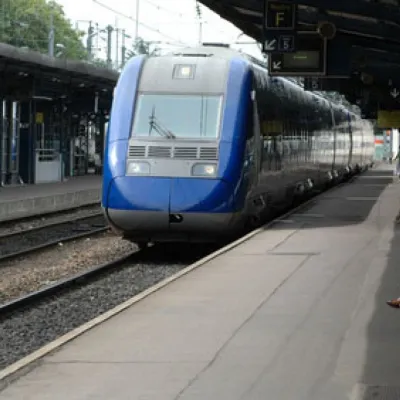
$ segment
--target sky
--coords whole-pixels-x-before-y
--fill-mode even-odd
[[[139,21],[138,30],[138,35],[148,41],[161,42],[156,45],[165,51],[199,43],[200,35],[200,25],[196,13],[196,0],[55,0],[64,7],[65,15],[81,30],[87,31],[90,22],[98,23],[100,29],[104,29],[108,24],[119,29],[118,52],[116,40],[117,34],[113,33],[113,62],[121,59],[122,30],[124,29],[129,37],[125,38],[127,47],[131,47],[136,33],[136,19]],[[241,31],[205,7],[201,5],[202,19],[202,33],[201,37],[203,42],[219,42],[230,43],[233,47],[258,58],[262,58],[260,50],[256,44],[247,44],[247,42],[255,42],[250,38],[243,35]],[[99,56],[105,57],[106,42],[104,33],[103,39],[94,40],[94,44],[100,48]],[[137,2],[139,2],[139,18],[136,17]],[[231,44],[235,42],[245,42],[245,44]]]

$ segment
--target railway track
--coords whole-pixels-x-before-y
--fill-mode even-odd
[[[53,295],[58,294],[65,290],[87,283],[89,280],[108,272],[117,267],[122,266],[130,260],[136,252],[131,253],[113,261],[93,268],[60,281],[47,287],[30,293],[19,298],[0,305],[0,318],[14,311],[22,310],[25,306],[32,306],[36,303]]]
[[[94,202],[84,205],[55,211],[51,211],[39,214],[26,216],[9,220],[2,221],[0,229],[0,237],[6,235],[7,233],[11,233],[26,229],[28,227],[42,226],[45,222],[49,223],[58,221],[61,222],[65,220],[65,218],[71,218],[88,213],[89,215],[91,211],[100,210],[101,202]]]
[[[79,216],[63,222],[52,222],[27,229],[17,231],[0,235],[0,262],[10,260],[22,256],[34,253],[41,250],[55,246],[61,243],[95,235],[109,230],[103,215],[100,211],[96,213],[88,216]]]

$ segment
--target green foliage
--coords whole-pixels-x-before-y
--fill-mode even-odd
[[[127,57],[128,59],[133,57],[137,55],[150,55],[154,56],[159,54],[159,48],[155,46],[152,45],[152,42],[146,41],[142,38],[139,37],[134,43],[133,46],[132,50],[127,50]]]
[[[98,67],[103,68],[108,68],[107,61],[103,59],[97,58],[93,58],[90,63]]]
[[[62,6],[53,1],[46,2],[46,0],[0,0],[0,41],[12,45],[20,47],[27,47],[30,49],[44,53],[48,53],[48,42],[50,27],[51,15],[53,15],[54,26],[55,30],[55,43],[63,44],[62,57],[72,59],[86,59],[86,51],[81,40],[84,32],[77,32],[72,26],[70,20],[66,18]],[[59,51],[55,48],[55,55]]]

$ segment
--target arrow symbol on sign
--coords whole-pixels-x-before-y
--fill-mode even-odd
[[[394,88],[390,93],[393,98],[397,98],[400,94],[400,93],[397,88]]]
[[[265,43],[265,51],[274,51],[276,47],[276,41],[277,43],[276,39],[274,39],[270,41],[266,40]]]
[[[280,70],[282,66],[282,62],[280,61],[274,61],[273,64],[273,69],[278,70]]]

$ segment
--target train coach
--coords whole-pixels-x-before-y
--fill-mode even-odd
[[[269,77],[268,71],[260,62],[229,48],[217,46],[200,46],[157,57],[138,56],[131,59],[122,72],[115,90],[106,140],[102,195],[102,206],[110,225],[124,237],[143,247],[152,242],[217,242],[238,233],[247,225],[261,220],[278,207],[290,203],[313,187],[328,185],[333,181],[343,179],[353,172],[367,168],[373,163],[374,139],[372,124],[346,109],[302,88],[288,79]]]

